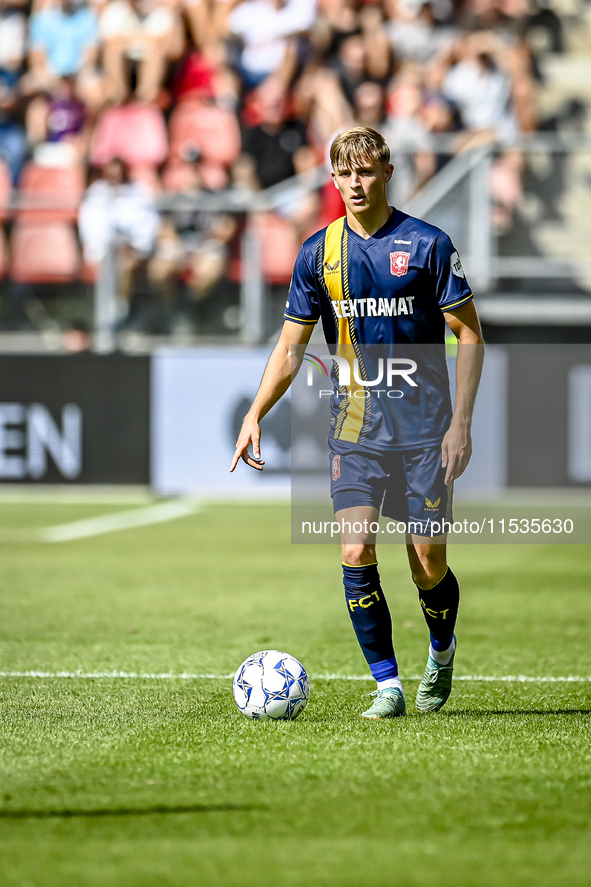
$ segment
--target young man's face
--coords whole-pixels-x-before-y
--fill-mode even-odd
[[[341,193],[346,208],[356,215],[377,208],[382,202],[387,201],[387,185],[391,178],[393,170],[392,164],[386,164],[368,158],[350,169],[339,166],[333,171],[332,175],[335,185]]]

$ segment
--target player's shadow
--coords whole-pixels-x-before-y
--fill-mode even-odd
[[[94,818],[114,816],[143,816],[169,814],[199,814],[221,812],[245,812],[266,809],[259,805],[213,804],[197,804],[184,806],[170,806],[158,805],[142,808],[108,808],[81,810],[70,809],[54,810],[28,810],[24,809],[16,810],[4,809],[0,810],[0,819],[30,819],[73,818]]]
[[[493,710],[489,709],[483,710],[447,710],[438,713],[438,717],[443,716],[448,718],[461,717],[484,718],[498,716],[522,716],[526,715],[545,716],[572,715],[591,714],[591,708],[577,708],[573,709],[549,709],[545,710],[533,709],[511,709],[505,710],[499,709]]]

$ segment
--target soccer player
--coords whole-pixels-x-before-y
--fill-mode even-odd
[[[341,529],[343,576],[347,607],[359,643],[377,685],[374,702],[361,716],[377,720],[406,714],[406,706],[393,645],[391,616],[380,582],[372,524],[382,514],[407,524],[406,542],[411,573],[430,635],[428,662],[415,700],[419,712],[437,712],[450,696],[456,641],[454,631],[459,602],[459,584],[447,563],[445,521],[450,519],[454,479],[460,476],[470,460],[472,412],[482,366],[483,348],[479,321],[457,251],[444,231],[389,206],[386,189],[393,172],[389,149],[382,136],[370,127],[354,127],[337,136],[331,147],[332,178],[343,199],[347,215],[305,241],[296,260],[282,332],[267,365],[258,391],[241,429],[230,471],[234,470],[240,458],[254,469],[262,471],[260,420],[288,389],[314,325],[321,318],[330,353],[344,353],[353,346],[359,358],[357,377],[364,378],[363,349],[399,347],[408,355],[415,346],[427,349],[427,369],[419,385],[410,380],[400,399],[381,399],[370,386],[359,399],[336,381],[329,438],[333,507]],[[458,340],[455,407],[452,411],[445,354],[445,321]],[[363,527],[362,533],[351,533],[352,524]],[[366,380],[375,380],[375,366]]]

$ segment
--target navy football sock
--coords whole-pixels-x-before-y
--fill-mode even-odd
[[[451,643],[457,617],[460,596],[458,581],[449,566],[444,576],[434,587],[428,590],[422,590],[417,586],[419,593],[419,599],[425,620],[430,631],[432,648],[436,651],[443,651],[448,649]]]
[[[393,647],[391,618],[387,603],[381,587],[377,563],[368,565],[354,566],[343,564],[343,577],[347,606],[357,638],[373,676],[378,681],[384,681],[398,676],[398,668]]]

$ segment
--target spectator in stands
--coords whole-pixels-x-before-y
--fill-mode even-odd
[[[416,97],[416,104],[404,109],[399,101],[396,116],[387,116],[385,90],[380,84],[370,81],[366,81],[357,87],[354,94],[354,106],[355,120],[357,124],[372,127],[385,135],[388,144],[392,146],[392,158],[396,171],[396,175],[390,186],[391,201],[399,206],[404,206],[407,201],[433,172],[434,160],[429,137],[418,114],[421,97],[420,88]],[[391,99],[397,94],[395,89],[391,97],[390,108],[392,112],[395,103]]]
[[[27,29],[26,18],[22,10],[24,4],[18,0],[0,0],[0,159],[4,161],[9,168],[12,179],[16,183],[25,158],[27,149],[26,138],[19,112],[19,78],[23,71],[26,51]]]
[[[423,95],[420,111],[420,118],[426,132],[434,138],[435,164],[434,172],[439,171],[449,160],[451,155],[458,153],[462,148],[466,136],[461,130],[459,114],[454,104],[447,99],[437,90],[426,90]]]
[[[95,12],[85,4],[84,0],[55,0],[32,14],[30,21],[29,56],[30,78],[35,86],[45,88],[59,78],[76,76],[94,68],[97,59],[98,43],[97,22]]]
[[[215,86],[217,67],[205,54],[198,51],[194,51],[183,58],[181,65],[174,78],[171,87],[174,100],[178,102],[188,98],[200,98],[204,96],[211,97],[215,96]]]
[[[51,88],[35,97],[29,102],[26,115],[27,135],[29,145],[34,147],[34,161],[41,165],[58,167],[75,165],[83,161],[87,153],[90,135],[87,109],[76,93],[73,78],[62,78],[52,84]]]
[[[193,44],[200,54],[205,54],[208,48],[213,42],[217,42],[213,21],[212,9],[209,0],[184,0],[183,7],[189,26]],[[229,3],[222,4],[229,9]]]
[[[172,95],[176,102],[189,98],[198,98],[205,97],[214,99],[218,107],[235,110],[239,103],[242,90],[239,78],[226,59],[226,53],[222,46],[218,44],[216,51],[210,49],[206,52],[194,51],[184,57],[176,72],[171,85]]]
[[[490,29],[498,27],[502,27],[508,30],[515,30],[523,26],[534,6],[538,5],[528,0],[466,0],[464,7],[463,23],[465,27],[471,28]]]
[[[14,86],[23,69],[25,59],[27,35],[27,22],[24,14],[17,0],[0,0],[0,80],[4,83]]]
[[[192,325],[192,304],[206,301],[226,271],[230,253],[230,245],[238,230],[237,217],[226,213],[204,211],[194,207],[185,209],[180,208],[164,214],[153,255],[148,262],[147,271],[151,289],[158,295],[161,319],[164,326],[172,330],[180,326]],[[204,181],[199,153],[195,152],[181,167],[170,167],[164,171],[163,180],[167,191],[189,194],[196,200],[204,189]]]
[[[198,51],[210,58],[220,59],[220,49],[224,50],[224,41],[228,34],[228,18],[233,8],[236,4],[236,0],[182,0],[181,4],[187,20],[193,42]]]
[[[359,32],[346,37],[341,43],[334,66],[338,76],[339,84],[345,98],[351,107],[353,104],[355,89],[367,78],[366,61],[366,49],[363,37]]]
[[[359,29],[358,3],[354,0],[323,0],[319,4],[318,11],[314,22],[310,30],[310,37],[316,53],[327,63],[331,63],[336,59],[341,43],[349,36],[358,33]]]
[[[385,90],[380,84],[373,81],[363,81],[355,90],[353,97],[353,107],[356,125],[368,126],[379,130],[385,123],[386,118],[385,107]]]
[[[313,24],[318,0],[242,0],[231,12],[228,19],[228,28],[231,35],[240,41],[238,56],[238,69],[246,90],[252,90],[272,74],[278,74],[285,85],[290,82],[294,72],[296,56],[290,39],[307,31]]]
[[[140,102],[154,102],[158,96],[169,62],[180,57],[184,48],[184,34],[181,20],[175,7],[164,0],[109,0],[101,14],[99,22],[99,32],[103,47],[103,64],[108,98],[118,103],[123,102],[133,93]],[[135,70],[137,86],[132,90],[132,74]]]
[[[388,4],[389,10],[389,19],[386,25],[388,35],[397,58],[423,65],[428,63],[444,50],[450,48],[458,31],[445,22],[436,17],[437,7],[443,5],[432,0],[416,0],[397,0]]]
[[[253,125],[244,127],[242,138],[243,152],[242,162],[250,164],[252,171],[252,186],[257,189],[270,187],[314,165],[315,160],[307,143],[306,127],[301,121],[291,118],[288,112],[287,98],[281,84],[276,79],[268,79],[255,93],[249,109],[251,118],[257,122]]]
[[[435,159],[432,140],[421,117],[421,109],[424,95],[421,68],[413,63],[408,62],[401,67],[398,74],[389,87],[387,103],[388,120],[382,131],[388,142],[393,148],[393,162],[397,171],[392,181],[392,193],[395,204],[403,206],[417,192],[433,173],[435,168]]]
[[[497,140],[509,145],[521,130],[529,131],[535,128],[534,93],[528,54],[522,42],[504,39],[498,32],[480,30],[464,35],[457,41],[451,66],[444,75],[441,88],[445,97],[456,104],[464,127],[471,136],[463,139],[463,148],[473,147],[483,142]],[[493,166],[491,178],[491,193],[494,205],[493,222],[499,232],[508,230],[511,225],[514,212],[523,195],[522,178],[526,162],[521,152],[511,149],[500,152]]]
[[[517,123],[511,103],[511,80],[502,63],[507,60],[502,47],[491,31],[478,31],[461,38],[456,44],[455,51],[456,57],[444,77],[442,87],[444,95],[458,106],[464,127],[473,132],[489,132],[492,137],[504,139],[515,137]]]
[[[178,289],[180,280],[190,300],[196,302],[204,301],[225,272],[229,256],[230,244],[238,229],[235,216],[223,213],[209,213],[196,210],[184,212],[180,211],[171,213],[163,220],[154,254],[148,264],[148,277],[163,302],[182,311],[182,301],[178,297]]]
[[[336,132],[354,124],[353,112],[343,93],[336,72],[332,69],[313,64],[305,69],[295,85],[293,93],[293,102],[298,118],[306,122],[307,139],[315,152],[317,163],[328,162],[328,148]],[[340,197],[334,188],[332,189],[340,201]]]
[[[557,13],[546,0],[535,0],[530,4],[525,0],[526,5],[531,6],[531,12],[524,20],[523,33],[529,37],[533,33],[537,43],[540,43],[540,33],[552,52],[561,53],[565,50],[564,42],[563,25]]]
[[[0,82],[0,159],[5,162],[9,170],[13,182],[15,186],[27,154],[27,141],[25,131],[19,120],[14,115],[16,100],[14,93]]]
[[[353,0],[325,0],[321,4],[320,10],[310,34],[310,39],[318,57],[322,60],[324,65],[338,70],[346,92],[348,100],[352,101],[352,88],[366,77],[384,82],[390,72],[391,64],[391,54],[382,14],[379,4],[361,5]]]
[[[118,294],[129,302],[133,272],[140,262],[147,260],[154,250],[160,223],[152,191],[140,183],[130,181],[128,169],[122,160],[115,158],[105,165],[100,178],[93,182],[87,190],[81,205],[78,222],[85,262],[89,265],[99,265],[112,247],[117,250],[119,279]]]
[[[234,170],[235,179],[253,189],[269,188],[299,173],[303,173],[316,166],[316,158],[308,143],[306,127],[302,121],[289,115],[287,98],[280,82],[273,77],[257,88],[249,111],[260,121],[252,126],[245,127],[243,131],[243,153]],[[291,197],[280,207],[280,213],[290,220],[300,233],[307,230],[318,207],[315,194],[295,199]]]
[[[21,121],[18,79],[17,72],[9,67],[0,70],[0,160],[4,161],[9,169],[12,180],[16,183],[27,153],[27,142],[24,128]],[[0,24],[0,40],[1,38],[1,22]]]
[[[385,82],[391,71],[391,51],[383,27],[381,16],[378,9],[374,7],[368,7],[360,17],[360,30],[347,36],[341,41],[336,59],[332,64],[338,74],[340,86],[347,101],[353,106],[355,88],[368,79]]]
[[[372,79],[385,83],[392,73],[393,58],[386,31],[384,19],[380,6],[368,4],[362,7],[359,14],[359,20],[366,50],[366,67],[368,76]]]

